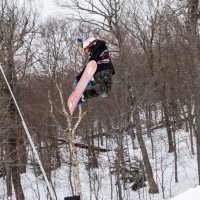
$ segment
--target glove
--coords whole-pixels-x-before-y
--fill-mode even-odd
[[[93,85],[92,81],[89,81],[87,87],[87,89],[91,88]]]
[[[76,41],[77,46],[81,47],[82,49],[83,47],[83,42],[82,38],[77,38]]]
[[[93,76],[89,82],[88,81],[87,89],[91,88],[94,84],[95,82],[94,78]]]
[[[73,84],[72,88],[72,92],[76,86],[78,82],[78,80],[76,79]]]
[[[85,100],[84,97],[84,93],[78,102],[78,106],[81,106]]]

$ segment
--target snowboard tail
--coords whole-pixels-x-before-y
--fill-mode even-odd
[[[84,92],[89,82],[93,76],[96,71],[97,67],[97,65],[96,61],[93,60],[89,62],[86,67],[78,83],[71,94],[68,99],[68,107],[71,115],[72,115],[76,107]]]

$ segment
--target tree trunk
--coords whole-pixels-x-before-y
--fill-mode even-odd
[[[165,96],[162,102],[164,113],[164,120],[165,126],[167,130],[168,144],[169,148],[168,152],[170,153],[174,151],[173,141],[172,137],[172,133],[170,125],[170,120],[168,107],[166,101],[166,99]]]
[[[12,98],[9,90],[5,84],[2,91],[3,92],[3,96],[7,99],[4,106],[7,106],[7,110],[6,117],[7,115],[6,121],[7,119],[7,126],[9,126],[8,131],[7,139],[8,143],[7,151],[9,159],[7,164],[8,164],[7,170],[9,170],[5,173],[8,173],[7,182],[8,196],[12,196],[12,186],[12,182],[14,187],[16,198],[18,200],[24,200],[24,196],[21,184],[20,175],[20,166],[18,154],[18,140],[20,139],[18,119],[18,115],[16,112],[16,110],[14,102]],[[6,74],[8,81],[10,84],[11,89],[13,89],[14,65],[14,61],[12,60],[12,56],[9,57],[11,58],[7,61],[6,70]]]
[[[9,140],[10,144],[10,155],[12,162],[11,175],[12,173],[12,180],[15,192],[16,198],[16,200],[23,200],[25,199],[22,188],[21,184],[20,175],[20,170],[18,157],[17,152],[17,140],[13,138],[12,138]],[[16,131],[12,130],[13,133]]]
[[[75,181],[76,192],[79,196],[80,194],[81,200],[83,200],[81,185],[81,183],[79,169],[77,154],[77,148],[74,144],[75,142],[75,138],[74,133],[71,133],[71,135],[69,139],[69,144],[71,157],[71,161],[72,169]]]
[[[143,139],[142,132],[141,124],[139,114],[139,112],[137,108],[135,111],[134,119],[136,124],[136,131],[139,144],[142,152],[144,164],[147,175],[147,179],[150,187],[149,192],[150,193],[154,194],[159,193],[158,187],[154,180],[153,175],[152,167],[151,166],[148,155],[145,144]]]
[[[198,10],[199,4],[199,0],[188,0],[188,14],[189,18],[188,35],[189,47],[191,59],[191,68],[192,66],[191,73],[191,79],[193,86],[193,91],[195,103],[196,121],[196,125],[197,129],[195,132],[197,144],[197,157],[198,171],[198,175],[199,185],[200,183],[200,91],[199,84],[200,80],[199,71],[200,61],[199,63],[198,48],[198,42],[197,27],[199,16],[199,8]]]
[[[16,197],[17,200],[23,200],[25,199],[22,188],[21,184],[20,173],[20,165],[18,157],[19,153],[18,155],[17,143],[19,135],[19,128],[17,128],[18,124],[16,121],[17,121],[18,115],[16,115],[15,106],[13,101],[11,99],[9,108],[10,122],[11,126],[9,132],[9,139],[8,137],[9,145],[9,154],[11,162],[11,175],[14,188]]]
[[[193,124],[193,121],[194,117],[192,115],[191,109],[191,105],[188,105],[188,123],[190,135],[190,138],[191,152],[193,156],[195,153],[194,147],[193,136],[193,132],[195,132],[195,128]]]
[[[147,135],[150,139],[151,141],[152,155],[152,159],[154,159],[154,143],[151,131],[152,118],[151,107],[151,106],[148,102],[145,109],[146,124],[147,130]]]
[[[133,114],[133,118],[136,126],[136,133],[137,137],[141,150],[143,158],[143,160],[147,176],[147,179],[149,184],[150,190],[149,188],[149,193],[154,194],[159,193],[159,190],[157,185],[154,179],[153,174],[152,168],[150,163],[147,151],[144,140],[143,139],[142,132],[142,128],[139,113],[138,107],[133,107],[137,104],[134,103],[137,102],[133,94],[132,86],[130,86],[128,91],[130,96],[131,104],[131,110]]]
[[[19,172],[20,174],[25,173],[26,173],[27,157],[26,143],[24,138],[23,137],[21,132],[20,134],[22,138],[20,138],[19,143],[20,148],[18,150],[18,155],[20,168],[20,172]]]
[[[177,154],[176,141],[176,135],[175,124],[171,125],[174,126],[172,128],[173,132],[173,136],[174,146],[174,163],[175,177],[175,181],[177,184],[178,180],[178,163],[176,162],[178,162],[177,158]],[[173,120],[175,120],[174,118]]]
[[[10,197],[12,196],[12,187],[11,172],[11,168],[10,163],[11,163],[9,158],[9,156],[6,164],[5,162],[6,176],[6,184],[7,192],[7,196]],[[9,155],[10,151],[9,153],[9,144],[7,144],[5,148],[5,155]]]

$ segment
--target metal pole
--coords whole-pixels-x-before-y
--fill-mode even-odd
[[[0,64],[0,69],[7,85],[8,87],[15,104],[22,121],[22,124],[26,133],[32,148],[35,155],[36,160],[37,160],[43,175],[47,185],[50,195],[52,199],[52,200],[56,200],[57,199],[53,189],[51,185],[48,180],[47,176],[45,172],[37,151],[34,144],[29,131],[23,117],[21,112],[14,95],[9,84],[7,79],[4,73],[2,66]]]

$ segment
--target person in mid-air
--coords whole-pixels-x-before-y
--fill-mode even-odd
[[[104,97],[106,97],[111,89],[112,81],[112,77],[115,73],[115,71],[109,55],[108,49],[105,41],[94,38],[90,38],[82,42],[82,39],[78,38],[77,41],[77,45],[82,47],[84,51],[88,56],[88,62],[92,60],[96,61],[97,63],[97,69],[93,77],[89,83],[84,93],[82,98],[79,103],[79,105],[86,99],[99,96]],[[85,66],[82,71],[76,76],[76,79],[75,84],[77,84],[81,77],[85,69]]]

